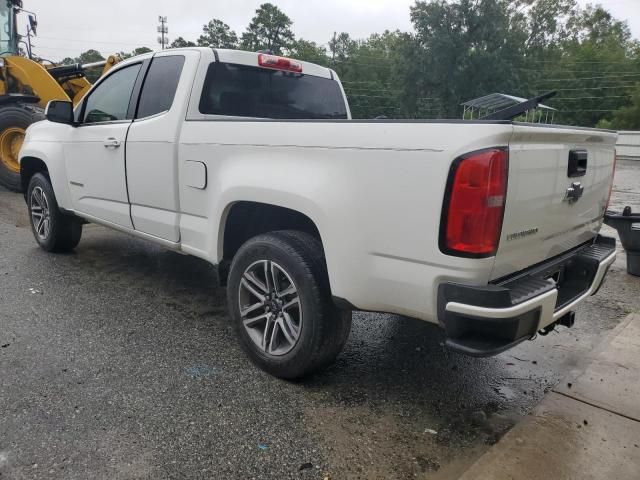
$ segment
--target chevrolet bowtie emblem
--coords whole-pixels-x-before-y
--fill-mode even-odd
[[[564,200],[565,200],[572,204],[578,201],[582,196],[584,192],[584,188],[580,182],[574,182],[567,190]]]

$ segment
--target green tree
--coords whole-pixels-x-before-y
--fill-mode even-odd
[[[74,58],[67,57],[61,62],[66,65],[79,63],[80,64],[87,64],[102,61],[106,59],[96,50],[91,49],[81,53],[78,57]],[[90,70],[86,72],[86,76],[89,81],[93,83],[100,77],[101,72],[101,68],[96,68]]]
[[[242,48],[249,51],[266,50],[270,50],[277,54],[287,53],[292,47],[295,39],[293,31],[291,29],[293,22],[287,15],[276,6],[270,3],[265,3],[258,8],[246,31],[242,36],[241,43]]]
[[[518,0],[512,3],[510,16],[512,21],[519,22],[527,32],[526,46],[528,54],[536,54],[557,47],[559,43],[566,39],[570,34],[568,25],[577,7],[575,0]]]
[[[179,48],[190,47],[194,47],[197,45],[194,42],[185,40],[185,39],[181,36],[177,38],[170,44],[169,48]]]
[[[416,48],[405,52],[408,56],[404,64],[414,64],[411,78],[405,78],[402,83],[416,82],[417,86],[403,97],[404,115],[455,118],[461,115],[460,104],[464,101],[494,92],[512,93],[521,87],[525,73],[520,70],[524,64],[527,35],[522,16],[509,0],[459,0],[451,3],[439,1],[418,1],[411,9],[411,17],[415,30]],[[436,99],[440,103],[427,111],[420,108],[419,99]],[[411,99],[416,93],[419,98]]]
[[[613,113],[611,120],[601,119],[597,126],[603,128],[607,128],[617,130],[640,130],[640,83],[638,83],[633,94],[632,95],[630,104],[622,107],[614,112]]]
[[[197,42],[198,46],[202,46],[218,48],[233,49],[238,48],[238,38],[236,33],[225,23],[217,19],[212,19],[208,24],[203,26],[203,34],[198,38]]]
[[[153,50],[147,47],[138,47],[131,52],[131,56],[135,56],[153,52]]]
[[[543,60],[531,66],[531,72],[535,67],[538,72],[529,78],[532,83],[532,94],[556,89],[559,94],[547,103],[558,109],[557,122],[583,126],[593,126],[604,120],[613,118],[611,114],[629,103],[636,81],[640,76],[640,59],[638,42],[633,40],[627,25],[611,16],[610,13],[600,7],[589,7],[584,9],[576,8],[567,20],[565,28],[568,33],[553,49],[548,48],[536,57]]]
[[[352,39],[348,33],[343,32],[338,35],[335,32],[333,37],[328,43],[332,61],[337,62],[345,62],[358,46],[358,42]]]
[[[401,116],[400,99],[397,72],[401,67],[399,50],[407,40],[407,35],[399,31],[393,32],[386,31],[381,34],[373,34],[367,40],[354,41],[347,34],[335,35],[333,45],[335,56],[331,62],[344,85],[354,118],[373,118],[383,116],[390,118]]]
[[[149,48],[150,47],[139,47],[132,50],[134,51],[128,52],[120,51],[117,55],[124,60],[128,58],[134,57],[138,55],[143,55],[146,53],[150,53],[154,51]]]
[[[289,54],[297,59],[317,64],[327,66],[329,61],[325,47],[317,45],[315,42],[311,42],[303,39],[297,39],[291,46]]]
[[[86,64],[106,60],[97,50],[91,49],[80,54],[80,56],[75,59],[77,63]]]
[[[627,23],[614,18],[612,14],[599,5],[595,6],[591,5],[587,5],[586,9],[577,9],[572,17],[568,22],[568,27],[573,40],[583,42],[590,42],[598,44],[607,44],[611,38],[615,38],[623,44],[627,44],[631,39],[631,33]]]
[[[125,59],[131,58],[131,57],[144,54],[147,53],[153,52],[153,50],[147,47],[139,47],[130,52],[127,52],[121,51],[117,54],[120,58]]]

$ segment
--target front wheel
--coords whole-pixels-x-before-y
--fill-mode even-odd
[[[268,373],[281,378],[294,379],[308,375],[332,363],[345,344],[351,327],[351,312],[340,311],[332,302],[322,247],[319,241],[311,235],[296,231],[280,231],[254,237],[242,246],[232,262],[227,287],[229,308],[236,331],[243,347],[253,362]]]
[[[64,214],[60,211],[49,179],[43,173],[36,173],[30,181],[27,193],[27,201],[31,226],[34,237],[42,249],[49,252],[67,252],[73,250],[78,244],[81,238],[82,230],[82,223],[74,217]]]

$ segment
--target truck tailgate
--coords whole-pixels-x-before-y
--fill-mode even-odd
[[[504,219],[500,242],[491,279],[496,279],[516,272],[555,256],[592,239],[601,227],[612,181],[615,159],[615,144],[617,135],[613,132],[565,127],[555,127],[514,124],[514,132],[509,145],[509,179]]]

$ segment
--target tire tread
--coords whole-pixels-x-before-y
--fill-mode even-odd
[[[259,357],[243,339],[242,344],[254,363],[275,376],[288,379],[297,379],[314,373],[332,363],[340,352],[348,337],[351,325],[351,312],[342,312],[336,307],[331,298],[329,280],[322,245],[318,239],[307,233],[293,230],[280,230],[257,236],[247,241],[239,250],[232,262],[228,293],[232,313],[235,287],[232,280],[237,274],[238,261],[259,245],[269,245],[283,253],[294,261],[310,281],[310,289],[305,292],[316,307],[316,318],[320,320],[313,323],[311,350],[303,353],[303,359],[297,358],[296,364],[276,364]],[[239,319],[235,319],[234,324],[242,339],[241,327]]]
[[[44,242],[40,240],[36,233],[30,216],[30,221],[35,238],[39,245],[46,251],[60,253],[70,252],[76,248],[80,241],[82,233],[82,224],[74,217],[62,213],[59,208],[51,183],[46,172],[40,172],[35,174],[31,179],[29,184],[27,196],[28,207],[30,206],[29,202],[31,192],[36,186],[40,186],[46,193],[50,204],[49,206],[51,213],[52,223],[51,238]]]

